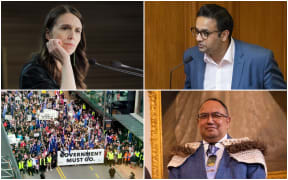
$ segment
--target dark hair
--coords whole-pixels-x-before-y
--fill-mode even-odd
[[[228,108],[227,107],[223,102],[223,101],[220,100],[216,98],[209,98],[207,99],[203,102],[201,104],[199,108],[200,111],[200,109],[203,105],[205,103],[208,101],[215,101],[221,104],[224,108],[228,116],[229,116]]]
[[[225,30],[229,30],[229,40],[230,42],[233,30],[233,20],[231,16],[227,10],[225,8],[215,4],[205,4],[207,5],[203,5],[199,10],[196,17],[202,16],[215,19],[217,23],[217,27],[219,31],[222,32]],[[220,37],[220,32],[219,34]]]
[[[84,29],[84,25],[82,16],[78,10],[73,7],[66,5],[60,5],[50,10],[50,11],[46,17],[43,28],[42,37],[42,44],[41,48],[40,53],[39,63],[43,65],[48,71],[56,81],[59,85],[61,81],[61,76],[60,72],[56,66],[56,62],[52,56],[48,51],[47,47],[46,46],[47,41],[46,36],[47,30],[51,32],[58,18],[62,15],[66,13],[70,13],[76,16],[81,22],[82,26],[81,39],[74,53],[75,54],[75,65],[72,65],[74,75],[77,88],[84,89],[87,87],[85,83],[84,82],[85,77],[87,76],[89,65],[88,60],[86,56],[86,41]],[[70,57],[71,61],[74,59],[73,54]],[[71,64],[74,64],[74,62],[71,62]]]

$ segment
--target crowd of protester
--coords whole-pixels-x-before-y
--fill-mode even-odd
[[[133,134],[126,129],[112,124],[112,128],[108,130],[104,130],[103,125],[103,117],[92,109],[79,98],[67,99],[62,91],[57,91],[52,95],[45,92],[37,91],[7,91],[1,93],[2,103],[2,122],[9,139],[15,138],[17,142],[10,142],[12,150],[18,164],[19,169],[21,173],[26,174],[33,175],[40,172],[50,171],[57,166],[57,151],[64,151],[78,150],[97,149],[105,149],[105,164],[129,164],[143,166],[143,145]],[[50,119],[40,120],[40,115],[46,109],[51,109],[57,112],[57,116]]]

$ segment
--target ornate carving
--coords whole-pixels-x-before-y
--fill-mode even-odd
[[[151,141],[152,167],[152,178],[154,179],[158,179],[163,178],[163,154],[162,133],[162,120],[161,99],[161,91],[148,91],[149,95],[150,103],[150,108],[151,128],[151,136],[150,143]]]

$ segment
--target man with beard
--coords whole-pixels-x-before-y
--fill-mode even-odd
[[[215,89],[220,90],[243,89],[286,89],[286,84],[275,60],[274,59],[272,51],[259,46],[246,43],[232,38],[233,24],[233,19],[227,10],[220,6],[213,4],[206,4],[200,8],[197,14],[196,26],[191,28],[192,33],[196,39],[198,46],[187,49],[184,54],[184,69],[186,76],[185,85],[185,89]]]

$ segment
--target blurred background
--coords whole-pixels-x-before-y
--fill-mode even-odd
[[[19,89],[19,78],[22,67],[26,63],[31,59],[32,54],[39,51],[40,47],[40,40],[43,24],[46,16],[50,10],[58,5],[66,4],[71,5],[80,11],[84,19],[84,24],[87,42],[87,57],[96,59],[98,63],[111,66],[114,61],[119,61],[123,64],[138,68],[143,69],[143,2],[69,2],[65,2],[1,2],[1,22],[2,20],[1,49],[2,54],[1,61],[2,68],[1,79],[2,89]],[[143,89],[143,78],[109,70],[94,66],[90,66],[86,82],[88,89]]]

